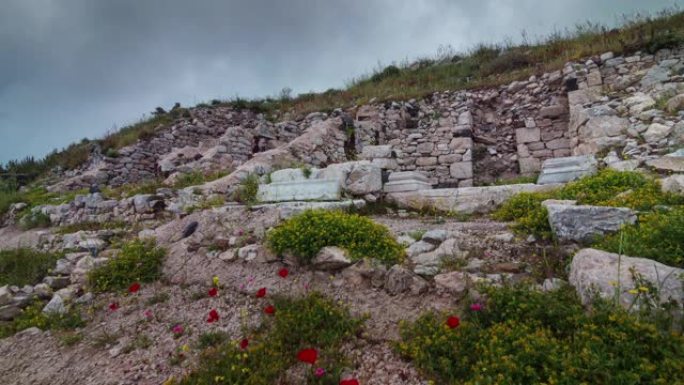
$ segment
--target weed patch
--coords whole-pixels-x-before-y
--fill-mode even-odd
[[[165,250],[156,246],[154,240],[141,240],[137,239],[121,246],[121,251],[117,257],[109,260],[107,264],[92,270],[88,275],[88,281],[94,292],[101,292],[126,289],[134,282],[151,282],[155,281],[161,277],[161,268],[164,257],[166,253]]]
[[[351,260],[357,260],[367,258],[373,258],[385,264],[393,264],[399,262],[404,258],[403,249],[390,234],[388,229],[382,225],[375,223],[371,219],[354,214],[349,214],[339,211],[309,210],[287,220],[270,232],[267,241],[272,250],[279,254],[291,252],[300,259],[302,263],[309,263],[322,248],[328,246],[337,246],[348,250]]]
[[[0,250],[0,286],[7,285],[15,285],[19,286],[36,284],[53,268],[57,260],[63,256],[58,253],[40,252],[32,249],[24,248],[12,250]]]
[[[402,341],[397,344],[398,350],[421,370],[441,384],[574,384],[589,383],[612,384],[677,383],[684,380],[684,339],[680,334],[660,329],[654,324],[607,303],[597,303],[589,312],[584,309],[572,288],[565,288],[548,293],[538,292],[523,286],[488,289],[488,302],[475,304],[463,311],[460,322],[447,322],[449,314],[428,313],[413,323],[403,323],[400,328]]]

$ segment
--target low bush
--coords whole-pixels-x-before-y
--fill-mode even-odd
[[[515,229],[521,232],[534,234],[546,239],[551,238],[551,232],[546,211],[541,204],[544,200],[549,199],[577,200],[578,204],[620,207],[627,207],[637,210],[651,210],[660,205],[671,205],[675,206],[684,204],[684,196],[662,192],[660,185],[657,181],[638,172],[622,172],[609,169],[605,169],[595,175],[582,178],[554,191],[542,193],[520,193],[505,202],[492,216],[497,219],[516,222]]]
[[[19,224],[21,229],[26,230],[37,228],[45,228],[51,226],[51,220],[49,216],[41,211],[37,211],[35,212],[30,212],[26,214],[20,219]]]
[[[255,174],[250,174],[243,179],[237,189],[233,195],[233,199],[238,202],[248,205],[252,205],[257,203],[257,195],[259,183],[259,176]]]
[[[0,250],[0,286],[9,285],[15,285],[20,286],[36,284],[53,268],[57,260],[63,256],[59,253],[41,252],[27,248],[21,248],[13,250]]]
[[[176,180],[174,184],[174,188],[179,189],[185,188],[191,186],[195,186],[203,184],[220,178],[224,176],[228,175],[228,173],[224,171],[219,171],[206,174],[200,171],[193,171],[195,172],[185,173],[180,175]]]
[[[622,384],[670,384],[684,382],[684,339],[681,334],[661,329],[654,324],[604,302],[599,302],[589,311],[585,311],[571,287],[547,293],[538,292],[523,286],[487,289],[488,301],[465,311],[459,326],[452,328],[446,324],[447,314],[428,313],[412,323],[403,323],[400,328],[401,342],[397,343],[398,350],[426,374],[441,384]]]
[[[32,327],[36,327],[42,330],[72,330],[84,326],[85,322],[81,317],[79,312],[73,307],[68,308],[66,313],[62,314],[52,313],[43,313],[42,310],[44,303],[40,302],[36,302],[23,309],[20,315],[10,322],[5,324],[0,325],[0,338],[10,336],[18,332]]]
[[[363,320],[351,316],[347,308],[316,293],[312,293],[305,297],[296,299],[274,298],[275,317],[267,321],[248,338],[248,346],[242,349],[237,341],[232,341],[204,352],[197,369],[181,380],[181,384],[212,384],[219,383],[252,385],[282,383],[283,375],[291,367],[297,363],[297,353],[303,349],[316,349],[318,357],[314,365],[309,368],[310,372],[305,381],[306,384],[321,384],[338,385],[343,368],[347,362],[340,350],[342,344],[353,339],[361,329]],[[325,375],[319,378],[313,377],[313,369],[318,367],[325,369]],[[205,342],[212,342],[216,339],[212,336]]]
[[[166,253],[164,249],[157,247],[153,240],[143,240],[137,239],[122,246],[119,255],[111,259],[104,265],[94,269],[89,273],[88,278],[89,283],[93,291],[100,292],[125,289],[134,282],[152,282],[160,278],[163,259]]]
[[[620,233],[609,235],[599,242],[596,247],[604,250],[627,255],[649,258],[668,265],[684,268],[684,207],[679,207],[675,209],[650,213],[640,216],[638,224],[625,226]]]
[[[339,211],[309,210],[287,220],[270,232],[267,241],[272,250],[279,254],[290,252],[299,258],[302,263],[309,263],[322,248],[328,246],[336,246],[348,250],[351,260],[357,260],[367,258],[372,258],[386,264],[393,264],[399,262],[403,259],[403,249],[389,232],[387,228],[374,222],[368,218]]]

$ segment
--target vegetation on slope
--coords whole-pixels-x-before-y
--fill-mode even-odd
[[[282,255],[287,252],[291,252],[304,264],[310,263],[320,250],[327,246],[336,246],[347,250],[351,260],[359,260],[365,258],[373,258],[383,263],[390,265],[400,262],[404,256],[403,247],[394,239],[385,226],[376,223],[370,219],[356,214],[348,214],[340,211],[306,210],[300,214],[285,221],[268,234],[268,244],[277,253]]]
[[[625,226],[621,232],[597,241],[596,247],[613,252],[619,252],[633,256],[650,258],[674,266],[684,266],[684,196],[676,194],[662,192],[660,185],[657,181],[638,172],[621,172],[605,168],[596,175],[582,178],[557,190],[543,193],[521,193],[506,201],[493,215],[496,219],[515,222],[514,229],[520,232],[532,234],[544,239],[552,239],[547,211],[542,205],[543,201],[549,199],[577,200],[578,204],[583,204],[618,207],[628,207],[641,212],[637,224]],[[667,205],[668,209],[660,210]]]
[[[664,311],[654,313],[632,314],[614,304],[597,300],[590,310],[585,310],[571,286],[547,294],[525,286],[487,288],[487,302],[468,304],[462,312],[462,320],[455,315],[428,313],[412,323],[401,323],[401,342],[397,343],[398,350],[426,374],[441,384],[637,384],[668,384],[684,382],[684,340],[680,332],[673,331],[672,317]],[[655,313],[664,318],[654,318]]]

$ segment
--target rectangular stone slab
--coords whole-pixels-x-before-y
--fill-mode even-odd
[[[284,182],[259,185],[257,199],[262,202],[306,201],[310,200],[329,201],[341,200],[341,188],[338,180],[304,180],[306,181]]]
[[[439,211],[466,214],[490,212],[505,201],[514,195],[521,192],[539,192],[548,191],[559,187],[559,184],[538,185],[534,184],[518,184],[512,185],[455,188],[441,189],[430,189],[408,192],[388,193],[388,199],[401,207],[415,209],[434,209]]]
[[[597,160],[591,155],[584,155],[580,156],[575,156],[549,159],[543,162],[542,169],[537,181],[538,184],[566,183],[588,175],[594,175],[597,171]]]

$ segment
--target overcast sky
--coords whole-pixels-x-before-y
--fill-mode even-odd
[[[269,96],[277,94],[283,87],[290,87],[296,93],[344,87],[350,79],[368,73],[379,66],[436,53],[441,44],[464,50],[479,42],[496,42],[507,37],[517,41],[524,29],[532,38],[588,20],[615,25],[623,14],[638,11],[656,11],[682,2],[673,0],[363,0],[125,0],[2,0],[0,6],[0,162],[31,155],[42,156],[54,148],[61,148],[84,137],[96,138],[115,127],[120,127],[137,120],[157,106],[169,107],[176,101],[189,105],[217,98]]]

